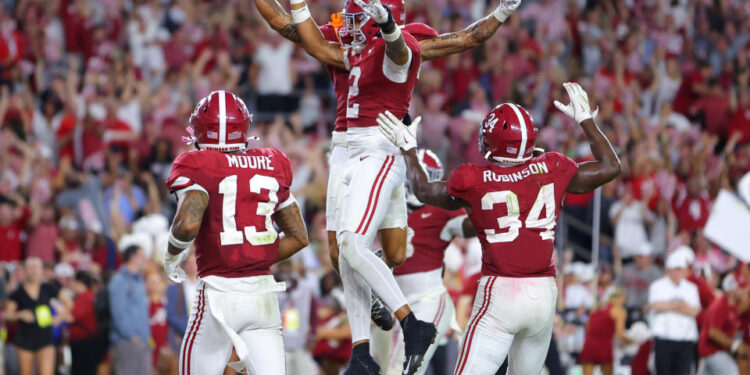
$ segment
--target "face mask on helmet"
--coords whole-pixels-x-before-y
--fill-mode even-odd
[[[364,44],[367,42],[367,36],[362,28],[371,19],[363,12],[350,13],[344,12],[342,14],[343,25],[338,29],[339,37],[343,47],[350,48]]]

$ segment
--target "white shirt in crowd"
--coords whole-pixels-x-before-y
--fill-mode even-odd
[[[696,321],[694,317],[680,314],[671,311],[659,312],[652,311],[649,318],[651,331],[654,337],[660,339],[674,341],[697,341],[699,336]],[[650,306],[657,302],[667,302],[680,300],[692,307],[700,309],[700,301],[697,287],[692,283],[686,280],[682,280],[677,286],[667,275],[654,281],[649,288],[649,295],[648,302]]]
[[[582,307],[589,309],[593,308],[594,303],[594,299],[589,287],[581,283],[577,283],[566,286],[565,293],[565,307],[568,309],[575,309]]]
[[[652,221],[653,215],[643,202],[637,200],[626,206],[622,201],[618,201],[611,206],[609,213],[610,220],[621,213],[615,225],[615,242],[619,249],[621,257],[628,258],[637,254],[644,244],[649,243],[646,228],[646,221]]]
[[[266,43],[259,46],[254,57],[254,63],[259,67],[257,79],[257,89],[259,94],[264,95],[289,95],[292,91],[292,78],[290,72],[291,60],[294,50],[294,44],[288,41],[284,40],[276,46]]]

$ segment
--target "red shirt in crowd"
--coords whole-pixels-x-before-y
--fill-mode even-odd
[[[750,106],[743,106],[737,108],[732,117],[729,130],[729,136],[741,131],[742,135],[738,143],[739,144],[750,143]]]
[[[690,197],[684,189],[673,197],[672,206],[678,221],[678,227],[679,231],[693,232],[704,227],[708,218],[710,210],[710,199],[706,191],[698,197]]]
[[[729,337],[734,337],[734,335],[740,328],[740,321],[737,306],[730,305],[727,296],[724,295],[713,302],[707,311],[704,317],[704,324],[701,330],[698,346],[700,357],[706,357],[721,351],[725,351],[726,349],[718,345],[709,337],[709,333],[712,328],[720,330]]]
[[[727,96],[723,95],[705,95],[694,102],[693,107],[699,113],[703,113],[705,127],[706,131],[714,135],[721,136],[725,136],[727,133],[727,125],[730,120],[730,115],[729,100]]]
[[[25,207],[22,217],[4,226],[0,224],[0,244],[2,244],[2,251],[0,251],[0,262],[14,262],[21,261],[22,257],[22,234],[30,214],[30,210]]]
[[[157,363],[161,349],[167,345],[167,340],[168,332],[166,308],[163,302],[160,301],[156,302],[151,301],[149,307],[151,337],[154,343],[152,354],[153,365]]]
[[[98,329],[94,305],[94,295],[92,291],[88,290],[75,297],[72,310],[73,322],[69,327],[70,337],[70,341],[77,341],[91,337],[97,333]]]
[[[695,69],[684,77],[682,83],[677,92],[673,104],[673,110],[688,117],[690,108],[697,98],[693,90],[693,85],[703,83],[704,79],[701,73],[700,69]]]
[[[708,282],[705,278],[697,276],[692,272],[688,275],[687,280],[697,286],[701,306],[701,310],[696,317],[696,321],[699,329],[702,327],[704,318],[706,313],[708,309],[715,299],[714,289]]]

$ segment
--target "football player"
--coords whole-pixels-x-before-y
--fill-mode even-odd
[[[337,106],[329,165],[329,173],[326,208],[326,224],[328,233],[329,255],[334,268],[338,273],[338,262],[339,254],[336,233],[338,226],[338,215],[337,204],[346,156],[347,103],[350,90],[350,72],[335,61],[326,67],[332,80],[337,102]],[[520,4],[520,0],[501,0],[500,5],[489,15],[460,31],[439,35],[429,26],[419,23],[406,24],[403,28],[418,40],[421,51],[422,60],[429,61],[465,51],[481,44],[490,38],[507,18]],[[378,231],[379,241],[384,249],[385,259],[389,267],[395,267],[404,262],[406,231],[401,225],[402,220],[386,215]],[[292,18],[276,0],[256,0],[255,4],[260,13],[273,29],[292,42],[298,43],[302,42],[297,25]],[[334,14],[330,23],[319,27],[324,39],[335,44],[339,44],[338,30],[344,25],[339,13]],[[389,313],[380,307],[379,299],[373,297],[372,316],[375,323],[387,331],[393,324]],[[403,191],[397,191],[392,199],[397,200],[403,195]]]
[[[564,83],[571,102],[567,106],[555,101],[555,106],[580,124],[590,143],[594,161],[577,164],[571,159],[559,153],[549,152],[534,157],[534,145],[537,131],[533,119],[527,111],[516,104],[504,103],[494,108],[480,124],[479,151],[490,163],[486,165],[463,164],[453,171],[447,181],[430,181],[420,166],[416,150],[416,127],[406,127],[392,112],[379,115],[379,127],[386,137],[403,150],[406,159],[409,183],[420,201],[450,210],[466,208],[482,245],[483,252],[481,277],[470,321],[464,334],[463,344],[454,374],[495,374],[507,355],[509,360],[509,374],[538,374],[541,370],[550,341],[557,294],[552,256],[556,222],[566,192],[579,194],[591,191],[617,177],[621,171],[620,162],[613,148],[594,122],[587,94],[577,83]]]
[[[407,182],[407,205],[409,209],[408,219],[409,233],[407,243],[406,260],[401,266],[394,269],[397,283],[405,295],[410,306],[418,319],[433,322],[436,326],[439,338],[443,338],[447,333],[455,316],[454,304],[443,283],[443,261],[446,250],[451,240],[456,237],[469,238],[477,235],[464,209],[451,211],[424,204],[412,193]],[[380,345],[376,342],[373,347],[387,349],[382,353],[377,351],[376,358],[383,362],[382,358],[386,358],[388,365],[384,372],[388,375],[401,374],[404,353],[400,338],[401,331],[397,328],[390,332],[392,345]],[[431,150],[419,149],[417,155],[420,165],[427,175],[429,181],[440,181],[443,176],[443,166],[439,159]],[[427,370],[429,363],[439,344],[438,339],[430,347],[417,374],[424,374]],[[375,336],[373,341],[377,341],[383,336]]]
[[[281,321],[276,293],[284,289],[283,283],[276,283],[268,270],[271,265],[292,255],[308,244],[307,232],[295,199],[289,189],[292,182],[292,172],[288,158],[280,151],[270,148],[247,149],[247,135],[252,117],[243,101],[230,92],[215,91],[199,101],[190,118],[192,141],[196,149],[179,155],[174,162],[166,185],[178,198],[178,208],[170,229],[168,251],[165,255],[164,267],[169,279],[179,283],[185,279],[185,273],[179,266],[189,253],[188,249],[194,242],[198,272],[195,301],[180,350],[179,374],[222,374],[234,347],[240,360],[229,365],[238,371],[246,367],[250,374],[286,374]],[[285,235],[281,238],[274,227],[275,222]]]

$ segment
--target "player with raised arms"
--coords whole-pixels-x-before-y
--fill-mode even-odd
[[[595,123],[586,92],[576,83],[564,83],[565,88],[570,98],[570,104],[554,103],[556,107],[579,123],[591,145],[594,161],[579,164],[556,151],[533,156],[537,129],[529,113],[517,104],[505,103],[494,108],[480,124],[479,151],[490,163],[486,165],[464,164],[453,171],[447,181],[430,181],[420,166],[416,150],[416,126],[408,127],[389,111],[378,116],[379,130],[405,154],[410,186],[420,201],[450,210],[465,208],[481,242],[483,255],[480,281],[470,321],[465,332],[454,374],[486,375],[495,374],[507,355],[509,360],[509,374],[535,375],[541,371],[551,337],[557,294],[554,263],[552,257],[556,223],[566,192],[579,194],[589,192],[619,176],[621,168],[617,155],[607,139]]]
[[[347,157],[346,137],[347,123],[347,112],[349,97],[359,89],[351,85],[357,81],[350,81],[350,73],[342,59],[336,54],[329,56],[317,47],[309,46],[309,52],[325,64],[332,81],[337,103],[331,151],[329,159],[329,174],[326,205],[326,228],[328,232],[329,254],[334,269],[338,272],[339,251],[336,236],[341,211],[337,206],[344,167]],[[422,60],[429,61],[465,51],[477,47],[490,38],[507,18],[520,4],[521,0],[501,0],[498,6],[492,13],[461,30],[440,35],[429,26],[421,23],[410,23],[403,26],[404,30],[416,38],[420,47]],[[379,242],[383,248],[386,262],[390,267],[396,267],[404,262],[406,245],[406,231],[400,218],[386,215],[378,230]],[[273,29],[292,42],[302,44],[297,23],[276,0],[256,0],[255,4],[260,14]],[[318,27],[324,38],[338,48],[340,47],[339,32],[344,25],[341,13],[333,14],[330,23]],[[390,314],[377,299],[373,297],[372,314],[373,321],[384,330],[388,330],[393,324]],[[392,198],[397,201],[404,195],[399,188]],[[295,13],[298,19],[305,17],[305,11],[297,9]],[[303,23],[314,24],[313,19],[305,19]]]
[[[177,195],[178,207],[170,229],[168,250],[165,255],[164,266],[167,276],[175,283],[185,281],[185,273],[179,266],[188,256],[190,246],[194,243],[199,276],[196,286],[196,297],[179,354],[179,375],[217,375],[223,373],[234,347],[240,360],[229,364],[238,372],[246,368],[250,374],[284,375],[286,370],[280,313],[276,293],[284,288],[283,283],[277,283],[268,270],[271,265],[292,255],[308,244],[307,232],[295,199],[289,189],[292,182],[292,172],[289,160],[283,152],[270,148],[247,149],[247,136],[252,117],[242,100],[228,91],[214,91],[198,102],[190,118],[191,136],[188,140],[197,149],[180,154],[175,160],[167,184],[169,189]],[[284,235],[280,237],[273,224],[280,228]]]

